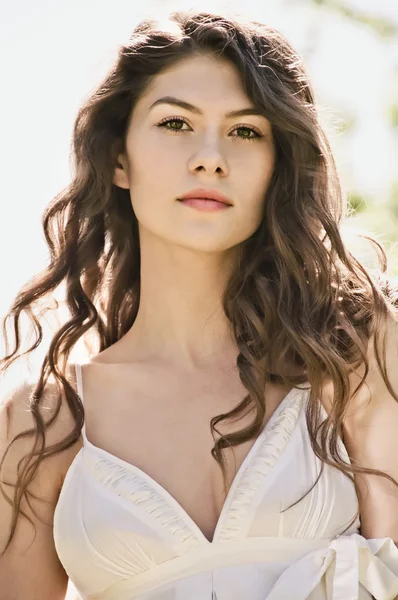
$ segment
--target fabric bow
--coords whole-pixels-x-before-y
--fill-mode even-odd
[[[367,539],[355,533],[348,536],[341,536],[331,541],[328,547],[311,552],[295,562],[282,573],[265,600],[284,600],[292,598],[296,600],[306,600],[310,594],[320,582],[325,573],[329,600],[359,600],[360,584],[377,600],[398,600],[398,550],[391,538],[383,538]]]

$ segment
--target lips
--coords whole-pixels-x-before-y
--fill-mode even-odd
[[[184,194],[177,199],[181,201],[192,198],[210,200],[216,201],[230,206],[232,205],[232,203],[227,196],[216,190],[207,189],[203,188],[198,188]]]

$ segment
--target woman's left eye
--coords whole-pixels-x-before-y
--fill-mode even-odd
[[[244,130],[247,134],[242,136],[238,135],[232,137],[243,139],[250,141],[260,139],[264,137],[260,132],[253,128],[248,126],[241,125],[237,127],[232,131]],[[184,119],[178,118],[169,118],[160,122],[157,126],[159,127],[177,134],[181,132],[188,131],[187,129],[182,129],[179,127],[168,127],[166,126],[172,123],[176,123],[180,125],[188,125]],[[254,133],[254,136],[249,135]]]
[[[254,140],[259,139],[264,137],[262,134],[255,129],[251,127],[247,126],[238,126],[234,131],[242,130],[246,130],[246,132],[253,133],[255,137],[249,137],[245,135],[240,139]],[[239,136],[233,136],[236,137],[241,137]]]

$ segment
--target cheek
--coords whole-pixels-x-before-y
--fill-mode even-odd
[[[259,198],[263,198],[267,190],[273,173],[275,160],[274,155],[270,148],[262,152],[255,152],[247,153],[236,161],[235,169],[239,176],[237,182],[240,188],[245,191],[245,196],[249,197],[256,206],[259,202]]]
[[[173,214],[170,208],[174,199],[181,190],[181,165],[182,158],[178,158],[176,151],[170,152],[170,147],[166,148],[162,141],[151,139],[150,135],[135,137],[134,144],[130,144],[128,150],[130,158],[130,198],[136,217],[140,223],[157,232],[161,233],[165,226],[168,228],[173,224],[169,222]]]
[[[274,169],[274,156],[272,152],[267,152],[251,156],[252,160],[242,170],[243,177],[240,186],[244,191],[244,195],[247,203],[246,207],[250,206],[250,210],[246,211],[246,220],[250,227],[256,227],[260,222],[263,217],[264,213],[267,192]]]
[[[166,141],[162,140],[162,136],[154,136],[148,134],[136,139],[134,144],[128,149],[131,157],[131,170],[132,180],[136,186],[145,181],[149,182],[152,186],[167,184],[172,173],[178,166],[182,164],[183,157],[179,156],[178,145],[171,149],[169,144]],[[166,179],[164,177],[165,173]]]

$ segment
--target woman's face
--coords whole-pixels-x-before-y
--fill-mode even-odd
[[[115,168],[114,184],[130,190],[131,203],[139,223],[140,237],[148,233],[162,238],[165,242],[194,250],[210,252],[225,251],[241,243],[253,234],[261,222],[265,196],[274,167],[275,153],[270,122],[261,115],[227,116],[226,113],[251,108],[253,104],[244,91],[238,70],[227,61],[206,56],[200,56],[186,59],[154,78],[150,86],[134,107],[131,117],[126,140],[126,154],[119,155],[118,159],[122,168]],[[226,209],[212,212],[203,212],[182,203],[178,200],[184,194],[198,187],[216,190],[228,197],[232,205]],[[167,96],[190,104],[193,108],[172,105],[171,100],[156,102]]]

